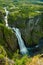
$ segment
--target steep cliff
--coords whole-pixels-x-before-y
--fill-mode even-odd
[[[18,20],[14,21],[12,19],[11,18],[9,14],[9,18],[8,21],[10,22],[11,20],[13,21],[10,23],[9,24],[9,26],[14,27],[12,26],[19,28],[21,32],[22,36],[23,39],[27,46],[31,45],[29,46],[33,45],[33,46],[39,43],[39,38],[40,40],[42,36],[43,38],[43,29],[42,31],[43,27],[43,14],[35,16],[33,18],[29,18],[23,19],[22,17],[17,19]],[[13,15],[13,19],[15,20],[14,17]]]
[[[11,51],[12,53],[15,52],[18,48],[17,39],[14,33],[13,34],[11,29],[9,29],[2,24],[0,24],[0,45],[4,46],[4,48],[9,56],[10,56],[11,53],[12,56]],[[10,54],[9,53],[10,51]]]

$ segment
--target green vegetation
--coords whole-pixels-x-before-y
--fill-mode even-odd
[[[12,33],[12,30],[7,28],[7,27],[4,26],[3,24],[0,24],[0,45],[2,45],[4,47],[3,49],[5,49],[7,53],[8,56],[11,57],[13,53],[16,50],[16,46],[18,45],[15,43],[16,42],[16,38],[15,35]],[[1,46],[0,46],[0,49],[1,49]],[[13,47],[14,45],[15,47]],[[15,40],[14,39],[15,38]],[[13,40],[14,40],[14,41]],[[13,51],[13,52],[12,51]],[[5,53],[5,52],[4,53]],[[11,53],[12,53],[12,54]]]
[[[16,27],[20,29],[21,34],[26,46],[29,47],[30,46],[31,47],[35,47],[33,46],[38,44],[40,39],[43,38],[43,3],[40,3],[40,2],[36,4],[36,3],[33,4],[31,3],[27,0],[21,0],[23,1],[19,0],[0,0],[0,59],[2,62],[0,64],[3,65],[1,64],[5,65],[12,65],[10,64],[15,65],[40,65],[36,63],[38,62],[36,61],[41,61],[39,60],[40,58],[39,59],[41,52],[43,55],[43,48],[41,48],[40,53],[39,51],[37,55],[37,52],[35,55],[37,56],[32,57],[26,56],[28,55],[24,56],[26,55],[22,56],[19,52],[20,52],[20,50],[18,51],[19,48],[17,39],[15,35],[15,31],[14,34],[11,29],[12,28],[9,28],[5,26],[5,23],[4,18],[6,14],[5,15],[4,7],[6,7],[9,12],[8,17],[8,21],[9,27],[11,26],[12,27]],[[14,63],[11,63],[11,61],[14,61]],[[41,59],[42,61],[43,63],[43,59]],[[8,60],[13,59],[10,61]],[[38,19],[38,24],[37,22]],[[7,60],[6,58],[7,56]],[[3,63],[4,61],[4,64]]]

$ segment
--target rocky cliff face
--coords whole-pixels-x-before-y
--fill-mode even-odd
[[[39,43],[39,38],[40,40],[43,36],[43,13],[39,15],[37,15],[31,18],[27,17],[25,18],[21,17],[17,17],[17,19],[15,19],[16,17],[15,16],[11,14],[11,11],[8,16],[8,23],[10,27],[15,27],[20,29],[21,34],[26,46],[29,47],[29,46],[33,46]],[[17,39],[15,35],[15,31],[13,34],[12,31],[12,30],[7,28],[2,24],[4,23],[5,24],[4,18],[5,14],[5,11],[4,14],[1,12],[0,17],[1,17],[0,30],[0,44],[5,46],[5,47],[9,49],[9,51],[16,51],[18,48],[18,44]],[[3,21],[4,21],[4,22],[3,23]]]
[[[7,28],[2,24],[0,24],[0,45],[4,46],[5,50],[7,49],[11,51],[16,51],[18,47],[17,41],[16,37],[14,33],[11,32],[13,31]]]
[[[8,21],[9,21],[9,26],[11,26],[11,27],[18,27],[20,30],[21,31],[22,37],[27,46],[29,46],[29,45],[31,46],[31,45],[36,45],[39,41],[40,38],[43,37],[43,30],[42,30],[43,29],[43,22],[42,22],[43,20],[42,19],[43,19],[43,15],[42,14],[41,15],[38,15],[32,18],[27,18],[24,20],[24,19],[21,19],[19,18],[16,21],[12,21],[12,24],[11,21],[12,20],[11,17],[9,17]],[[10,16],[10,15],[9,15]],[[13,18],[14,18],[14,17]],[[42,24],[41,24],[42,23]]]
[[[4,21],[4,16],[2,12],[0,10],[0,23],[3,23]]]

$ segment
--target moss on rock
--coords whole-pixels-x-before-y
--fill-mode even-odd
[[[7,28],[6,26],[3,25],[3,24],[0,24],[0,45],[4,46],[4,48],[9,56],[10,55],[10,58],[12,54],[13,54],[13,52],[15,52],[17,49],[18,48],[17,39],[15,35],[15,33],[12,33],[12,30]],[[14,51],[12,52],[12,51]],[[9,53],[10,52],[10,54]],[[12,53],[11,52],[12,52]]]
[[[9,20],[9,26],[12,26],[13,27],[13,26],[16,27],[20,29],[22,35],[22,37],[24,40],[27,46],[29,46],[29,45],[35,45],[38,44],[40,38],[43,37],[43,30],[42,29],[43,29],[43,22],[42,21],[43,20],[43,15],[41,14],[40,15],[36,15],[35,17],[32,18],[25,18],[25,19],[22,16],[19,17],[17,13],[17,19],[15,20],[16,17],[15,17],[15,14],[13,14],[13,17],[10,18],[10,16],[8,20]],[[37,25],[34,24],[37,22],[38,18],[39,20]],[[11,18],[14,19],[11,21]],[[33,28],[33,31],[30,30]],[[11,15],[11,14],[10,14]],[[10,23],[11,22],[11,23]]]

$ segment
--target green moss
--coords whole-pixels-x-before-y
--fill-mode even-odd
[[[26,65],[27,60],[29,62],[31,62],[33,60],[27,57],[29,56],[25,56],[20,59],[16,59],[16,61],[15,65]]]
[[[12,59],[13,55],[14,52],[9,51],[9,49],[5,48],[5,49],[7,53],[7,57],[11,59]]]
[[[4,47],[2,45],[0,45],[0,56],[1,56],[0,58],[4,56],[5,57],[7,55],[5,50]],[[1,55],[2,55],[2,56]]]
[[[3,59],[4,57],[4,55],[0,54],[0,59]]]
[[[33,40],[36,44],[39,43],[39,38],[40,40],[42,36],[43,38],[43,31],[42,33],[41,29],[37,30],[34,30],[33,33],[34,37],[33,35]]]
[[[13,39],[14,34],[13,34],[11,29],[8,29],[7,27],[2,24],[0,24],[0,45],[2,45],[4,47],[3,49],[5,49],[9,58],[12,58],[13,52],[12,52],[12,48],[15,50],[16,48],[14,49],[14,45],[17,43],[14,43],[15,42],[15,39]],[[15,37],[14,37],[15,38]],[[16,47],[16,46],[15,46]],[[1,48],[0,48],[1,49]],[[4,54],[3,55],[4,55]]]

